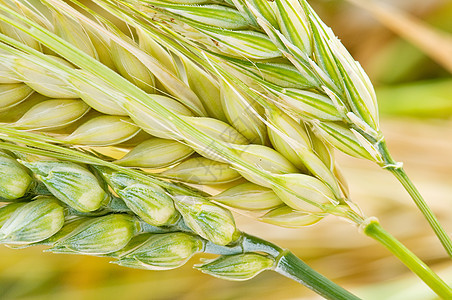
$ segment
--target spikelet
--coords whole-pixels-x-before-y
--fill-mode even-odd
[[[148,133],[154,136],[166,139],[180,139],[177,129],[170,120],[154,112],[154,111],[143,105],[135,102],[124,103],[124,108],[128,111],[129,115],[138,126]],[[168,97],[157,95],[152,95],[152,99],[169,110],[181,116],[193,116],[193,113],[189,109],[179,102]]]
[[[68,17],[64,14],[59,12],[56,10],[52,10],[53,19],[53,23],[55,27],[55,33],[78,49],[84,52],[93,58],[98,59],[98,56],[95,48],[89,36],[85,30],[80,23]]]
[[[311,31],[309,22],[304,10],[299,2],[295,0],[275,0],[277,6],[276,13],[277,19],[281,33],[296,47],[308,57],[312,51]]]
[[[175,232],[174,233],[158,234],[146,234],[142,236],[138,236],[131,241],[129,245],[119,252],[125,252],[126,254],[120,255],[120,259],[112,262],[118,265],[141,269],[152,270],[167,270],[176,268],[185,264],[195,253],[200,252],[203,248],[203,241],[198,237],[189,233]],[[134,240],[140,239],[139,246]],[[132,245],[131,250],[128,246]]]
[[[41,46],[38,41],[37,41],[29,35],[26,33],[18,29],[11,25],[4,22],[0,22],[0,32],[36,50],[41,51]],[[22,23],[22,21],[18,20],[13,16],[4,12],[2,13],[4,14],[9,18],[15,19],[16,22],[18,22]]]
[[[288,88],[274,94],[279,98],[279,99],[283,106],[288,108],[302,117],[306,117],[329,121],[340,121],[345,117],[340,114],[332,100],[327,96],[314,92]]]
[[[311,176],[300,174],[286,174],[282,175],[278,175],[279,182],[279,186],[274,186],[273,189],[283,202],[294,209],[305,212],[320,213],[324,212],[323,206],[337,203],[336,198],[331,189],[319,180]]]
[[[111,69],[116,71],[116,68],[113,60],[111,50],[110,52],[111,45],[111,41],[100,33],[94,30],[92,30],[88,27],[83,27],[90,40],[97,54],[97,59],[102,63]]]
[[[75,77],[71,77],[70,82],[74,87],[78,96],[87,104],[91,107],[100,112],[105,114],[126,116],[127,112],[118,104],[116,100],[115,93],[110,90],[107,85],[96,77],[85,71],[80,69],[75,72],[79,72],[82,76],[90,81],[90,83],[88,83]],[[95,83],[97,87],[93,87],[92,83]]]
[[[188,136],[186,139],[187,144],[202,156],[217,161],[227,163],[227,160],[226,160],[216,153],[215,149],[212,149],[217,142],[222,142],[245,145],[249,143],[245,137],[234,128],[226,123],[213,118],[197,117],[184,117],[181,118],[211,138],[211,142],[209,145],[199,144],[193,141],[192,137]]]
[[[8,109],[14,106],[19,104],[27,99],[33,92],[31,88],[25,84],[21,83],[15,83],[11,84],[0,84],[0,111]]]
[[[235,61],[234,63],[241,72],[245,71],[253,77],[259,80],[264,80],[275,85],[270,91],[272,91],[276,94],[284,93],[285,89],[281,89],[278,87],[285,88],[317,88],[320,84],[314,74],[308,70],[303,70],[303,73],[290,64],[269,62],[265,63],[258,62],[252,63],[245,61]],[[244,75],[239,72],[238,73],[243,76]]]
[[[195,158],[190,158],[175,166],[161,173],[161,175],[172,179],[190,183],[211,185],[212,184],[221,184],[233,181],[238,179],[241,177],[238,172],[231,168],[229,164],[218,162],[202,157],[193,157]]]
[[[105,254],[117,251],[125,247],[139,229],[139,225],[134,217],[123,214],[111,214],[106,216],[94,218],[88,218],[82,222],[69,234],[56,242],[54,246],[48,250],[55,253],[78,253],[96,255]]]
[[[213,260],[207,261],[203,264],[194,266],[204,273],[220,278],[229,280],[238,281],[248,280],[254,277],[263,271],[272,268],[275,262],[270,256],[268,256],[249,252],[251,253],[245,253],[233,255],[225,255]]]
[[[135,136],[141,129],[133,123],[131,119],[127,117],[111,116],[104,115],[93,118],[79,126],[75,131],[64,139],[67,143],[84,145],[99,146],[115,145],[128,140]]]
[[[340,190],[335,177],[329,165],[325,165],[321,158],[312,150],[311,138],[304,127],[289,116],[278,109],[274,109],[267,113],[270,124],[269,129],[269,135],[273,145],[280,153],[284,155],[301,170],[307,170],[312,174],[327,184],[334,192],[340,198]]]
[[[218,140],[229,143],[238,144],[247,144],[249,143],[247,139],[233,127],[224,122],[212,118],[198,117],[183,117],[183,119],[193,126],[207,135],[213,140]]]
[[[302,126],[288,115],[276,108],[275,108],[266,112],[268,123],[269,121],[268,133],[271,143],[276,150],[284,156],[298,168],[303,171],[307,171],[307,169],[304,162],[294,149],[295,147],[311,149],[309,148],[311,147],[308,135]]]
[[[230,212],[202,198],[189,196],[181,196],[183,195],[174,197],[177,209],[182,215],[187,226],[200,236],[218,245],[227,245],[237,238],[236,226],[233,218]]]
[[[140,48],[150,55],[158,59],[162,65],[168,69],[172,74],[178,74],[178,70],[177,64],[170,52],[165,49],[159,44],[149,35],[141,29],[137,27],[137,32],[139,39],[139,44]]]
[[[33,180],[24,167],[16,161],[16,159],[2,151],[0,151],[0,179],[1,177],[0,186],[0,202],[2,198],[5,199],[11,200],[19,198],[25,195],[29,188]]]
[[[245,29],[249,26],[249,22],[243,16],[240,12],[231,8],[225,6],[212,4],[190,6],[192,5],[176,5],[162,4],[158,4],[171,12],[203,24],[226,29],[234,30]]]
[[[281,53],[270,40],[266,35],[258,32],[247,30],[239,30],[235,31],[231,30],[225,30],[201,26],[203,27],[199,30],[213,39],[215,40],[214,46],[218,47],[216,48],[225,54],[242,58],[255,59],[269,59],[281,57]]]
[[[191,148],[179,142],[175,141],[157,138],[152,138],[141,143],[135,147],[120,159],[115,161],[115,163],[122,166],[131,167],[154,168],[160,168],[172,165],[190,156],[194,152]]]
[[[22,116],[18,121],[12,125],[16,127],[26,129],[59,129],[67,126],[83,117],[89,110],[89,106],[79,99],[53,99],[49,100],[46,100],[35,105]]]
[[[113,42],[112,41],[111,49],[112,57],[116,67],[121,75],[148,93],[153,93],[155,90],[155,80],[154,76],[142,62],[136,57],[128,51],[121,46]],[[128,39],[125,35],[123,39]]]
[[[223,121],[227,120],[221,104],[220,97],[220,88],[218,82],[210,74],[205,71],[199,66],[195,64],[189,60],[181,56],[181,60],[184,66],[187,79],[187,81],[190,87],[196,94],[202,102],[207,112],[208,116],[214,117],[216,119]]]
[[[222,81],[221,84],[221,101],[223,109],[230,124],[238,130],[243,136],[247,138],[250,143],[259,144],[265,144],[267,140],[267,136],[266,127],[263,121],[263,117],[262,117],[264,110],[255,100],[248,96],[242,91],[233,86],[230,82]]]
[[[64,223],[64,211],[63,207],[59,205],[57,200],[53,197],[43,196],[35,199],[35,200],[16,208],[0,229],[0,243],[13,244],[28,244],[41,241],[51,236],[60,230]]]
[[[298,171],[294,165],[283,156],[271,148],[259,145],[244,145],[246,146],[235,145],[234,149],[239,157],[248,163],[259,169],[275,174],[297,173]],[[255,175],[248,170],[242,169],[238,169],[238,172],[244,177],[250,181],[259,185],[270,188],[273,187],[265,180]]]
[[[167,225],[173,223],[179,216],[175,209],[173,201],[164,189],[154,184],[143,182],[123,173],[113,171],[106,168],[99,167],[95,168],[102,174],[102,176],[119,197],[123,200],[128,207],[145,222],[152,225],[157,226]]]
[[[278,28],[277,18],[275,13],[276,9],[276,5],[274,1],[273,2],[262,0],[247,0],[249,1],[241,0],[232,0],[233,4],[237,7],[237,9],[248,16],[249,22],[257,26],[259,26],[255,19],[254,14],[250,10],[247,3],[250,3],[255,10],[259,12],[259,14],[263,16],[269,23]]]
[[[284,204],[278,196],[270,189],[248,182],[231,187],[217,195],[210,197],[210,199],[225,205],[236,208],[247,210],[265,210],[274,208]]]
[[[158,56],[154,57],[141,50],[136,48],[134,53],[140,57],[140,60],[144,65],[156,78],[163,88],[163,92],[168,92],[169,94],[189,108],[192,112],[199,116],[205,116],[207,113],[202,103],[196,94],[184,81],[179,78],[181,72],[174,72],[172,67],[166,67],[164,63],[159,61]],[[131,43],[129,43],[131,47],[137,47]],[[147,33],[142,31],[142,36]]]
[[[294,209],[288,206],[281,206],[283,207],[276,208],[270,211],[264,215],[258,218],[259,220],[269,224],[273,224],[279,226],[291,228],[295,228],[313,225],[323,219],[324,215],[320,214],[309,213]]]
[[[318,121],[313,123],[314,125],[314,132],[323,139],[325,140],[334,147],[347,154],[355,157],[368,159],[370,160],[374,160],[373,155],[378,155],[376,151],[371,153],[365,148],[363,146],[361,142],[353,132],[348,128],[340,124],[329,122],[322,122]]]
[[[96,210],[100,208],[102,204],[108,200],[108,196],[99,183],[96,177],[84,167],[71,162],[57,161],[42,161],[21,161],[21,163],[31,170],[40,181],[42,181],[50,192],[61,201],[67,204],[73,208],[81,212],[88,212]]]
[[[33,62],[33,58],[30,57],[26,60],[22,58],[18,58],[14,60],[14,70],[24,82],[37,92],[45,96],[52,98],[78,98],[78,95],[75,90],[71,88],[66,79],[60,75],[53,72]],[[68,67],[74,68],[69,62],[59,57],[48,55],[53,59],[62,64]]]

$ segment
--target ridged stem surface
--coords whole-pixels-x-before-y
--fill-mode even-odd
[[[413,183],[410,179],[405,171],[401,165],[396,162],[391,156],[388,150],[387,146],[385,142],[380,144],[380,150],[385,160],[386,165],[384,168],[391,172],[403,186],[409,194],[430,225],[433,230],[442,244],[448,254],[452,259],[452,240],[440,223],[434,213],[429,206]]]
[[[439,296],[445,299],[452,299],[452,289],[435,273],[412,252],[389,233],[381,227],[381,225],[376,221],[372,221],[364,226],[364,233],[368,236],[374,239],[383,245],[420,278]]]

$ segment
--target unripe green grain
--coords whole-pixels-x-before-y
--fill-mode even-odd
[[[149,237],[142,243],[126,254],[121,256],[119,260],[112,262],[118,265],[141,269],[152,270],[165,270],[177,268],[183,265],[196,253],[202,250],[203,246],[202,240],[198,237],[189,233],[175,232],[176,233],[158,234],[149,234],[145,236]],[[127,247],[123,250],[128,251]]]
[[[312,225],[318,222],[323,219],[324,215],[318,214],[309,213],[297,210],[285,205],[274,209],[259,218],[259,220],[269,224],[273,224],[279,226],[291,228],[297,228]]]
[[[123,214],[111,214],[106,216],[87,219],[79,224],[69,235],[56,242],[54,246],[48,250],[57,253],[74,253],[96,255],[106,254],[117,251],[125,247],[139,229],[139,225],[134,217]]]
[[[217,195],[211,197],[210,199],[228,206],[241,209],[250,210],[265,210],[274,208],[283,204],[282,200],[270,189],[248,182],[231,187]]]
[[[11,200],[19,198],[25,195],[29,188],[33,180],[27,171],[16,159],[9,155],[5,153],[0,151],[0,198]]]
[[[60,230],[64,222],[64,211],[63,207],[59,205],[57,200],[53,197],[47,196],[43,196],[15,209],[0,229],[0,242],[8,244],[27,244],[41,241],[51,236]]]
[[[154,168],[160,168],[169,166],[183,160],[192,154],[193,150],[189,147],[179,142],[175,141],[157,138],[153,138],[145,141],[136,146],[123,157],[120,159],[115,161],[115,163],[122,166],[131,167]]]
[[[96,177],[84,167],[71,162],[57,161],[36,161],[28,162],[22,161],[22,163],[34,173],[39,180],[43,182],[49,191],[60,200],[75,209],[81,212],[88,212],[96,210],[108,199],[108,196],[99,183]]]
[[[207,260],[205,264],[195,266],[196,268],[204,273],[223,279],[238,281],[248,280],[254,277],[263,271],[272,268],[275,262],[270,256],[266,256],[259,254],[249,252],[251,253],[245,253],[233,255],[225,255],[213,260]]]
[[[202,198],[187,196],[175,196],[175,203],[177,208],[182,215],[187,226],[200,236],[218,245],[226,245],[233,241],[236,237],[236,228],[234,220],[230,212]]]
[[[26,100],[33,92],[31,88],[25,84],[21,83],[14,83],[12,84],[0,84],[0,111],[8,109]]]
[[[126,117],[112,116],[105,115],[96,117],[84,123],[80,126],[71,134],[64,139],[67,143],[75,144],[97,146],[105,146],[118,144],[134,137],[140,130],[140,128],[134,124],[130,118]]]
[[[161,173],[161,175],[172,179],[190,183],[211,185],[212,184],[221,184],[233,181],[238,179],[242,176],[237,171],[231,168],[229,164],[227,164],[215,161],[202,157],[193,157],[195,158],[190,158],[175,166]]]
[[[80,99],[52,99],[50,100],[46,100],[39,103],[34,106],[23,115],[13,126],[23,129],[58,129],[63,128],[80,119],[89,111],[90,107]]]

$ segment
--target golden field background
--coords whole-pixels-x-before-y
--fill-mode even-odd
[[[452,77],[452,0],[411,0],[375,1],[396,7],[414,17],[406,20],[397,15],[398,24],[380,12],[380,23],[368,12],[345,1],[311,0],[312,4],[362,64],[371,77],[377,88],[382,113],[381,122],[390,149],[396,159],[404,162],[406,170],[448,232],[452,232]],[[248,282],[230,282],[216,279],[192,269],[191,265],[197,262],[198,256],[181,269],[157,272],[127,269],[108,263],[108,259],[92,257],[43,253],[41,248],[12,250],[0,245],[0,299],[132,299],[136,300],[195,299],[225,300],[230,299],[320,299],[306,288],[273,272],[266,272]],[[285,229],[256,222],[245,216],[237,216],[237,222],[242,230],[259,236],[291,250],[316,270],[365,299],[434,299],[425,285],[417,279],[385,249],[344,221],[330,217],[314,226],[301,229]],[[384,227],[417,254],[446,280],[452,284],[452,264],[431,230],[406,193],[391,175],[371,163],[337,154],[337,159],[348,181],[352,197],[368,216],[377,216]],[[449,63],[441,52],[450,48]],[[385,13],[393,16],[395,12],[385,9]],[[428,31],[419,31],[416,26],[421,26]],[[412,37],[414,31],[417,39]]]

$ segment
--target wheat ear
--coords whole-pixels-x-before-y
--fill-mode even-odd
[[[448,254],[452,257],[452,241],[404,170],[402,163],[395,161],[389,152],[379,125],[376,97],[371,82],[360,65],[355,61],[329,28],[321,20],[305,0],[296,1],[282,0],[271,2],[261,0],[251,1],[234,0],[228,5],[214,5],[206,1],[199,5],[190,5],[183,2],[147,1],[120,1],[124,7],[136,6],[140,12],[148,14],[146,20],[179,35],[178,40],[186,44],[187,40],[191,40],[208,51],[222,58],[222,61],[246,77],[250,77],[269,93],[268,101],[290,110],[309,122],[319,136],[336,148],[350,155],[371,160],[392,173],[405,188],[440,240]],[[104,1],[98,3],[109,3],[110,7],[122,5]],[[282,82],[281,78],[293,79]],[[280,64],[281,57],[286,60]],[[296,81],[300,77],[304,79]]]
[[[120,92],[118,101],[129,113],[133,113],[136,123],[148,130],[153,131],[148,122],[155,122],[160,125],[164,123],[166,131],[159,132],[167,137],[187,139],[187,143],[192,145],[200,152],[207,155],[206,146],[210,146],[214,151],[212,156],[217,159],[228,160],[243,173],[264,185],[271,183],[273,188],[283,199],[292,204],[303,205],[302,209],[314,209],[313,207],[322,208],[325,194],[329,200],[336,196],[328,196],[330,188],[319,181],[315,181],[313,177],[307,176],[284,176],[285,182],[275,182],[273,175],[255,168],[244,160],[234,151],[228,148],[228,144],[221,141],[216,144],[212,145],[208,134],[194,128],[187,120],[194,122],[193,117],[182,117],[170,112],[162,107],[158,102],[142,101],[151,97],[153,101],[159,97],[148,95],[109,72],[103,74],[98,71],[104,69],[82,52],[67,47],[65,43],[47,34],[43,35],[33,32],[32,34],[49,47],[57,51],[67,50],[73,52],[65,52],[65,55],[70,57],[71,61],[109,82],[108,88],[112,88],[114,80],[119,80],[123,86],[122,92],[128,94],[124,97]],[[314,199],[303,198],[304,186],[296,179],[304,179],[309,185],[314,184],[319,194],[310,195]],[[331,211],[351,218],[361,223],[360,219],[344,206],[337,207],[333,204],[337,209]],[[248,151],[239,145],[234,147],[246,154],[246,158],[251,159],[258,154],[252,152],[253,148]],[[117,41],[123,46],[129,47],[134,54],[146,60],[148,58],[142,55],[124,41]],[[294,180],[295,188],[300,189],[295,192],[286,187],[290,180]],[[69,69],[55,62],[53,66],[58,65],[58,71],[70,72]],[[21,49],[26,49],[10,39],[4,38],[8,43],[13,44]],[[171,122],[164,121],[156,113],[171,117]],[[426,273],[422,274],[421,268],[411,267],[425,279]],[[431,287],[444,294],[445,291],[431,283]],[[373,228],[378,225],[374,222],[363,223]],[[49,38],[59,43],[54,45],[45,40]],[[405,262],[420,265],[418,261],[408,261],[405,256]],[[366,234],[377,234],[367,229]],[[405,255],[412,257],[404,248]],[[433,280],[430,273],[430,280],[437,282],[437,278]],[[378,234],[385,234],[381,230]],[[66,73],[58,73],[63,76]],[[345,207],[345,211],[339,210]],[[404,256],[398,256],[403,260]],[[33,27],[32,23],[27,23]],[[75,51],[76,56],[72,55]],[[69,74],[74,75],[75,72]]]

